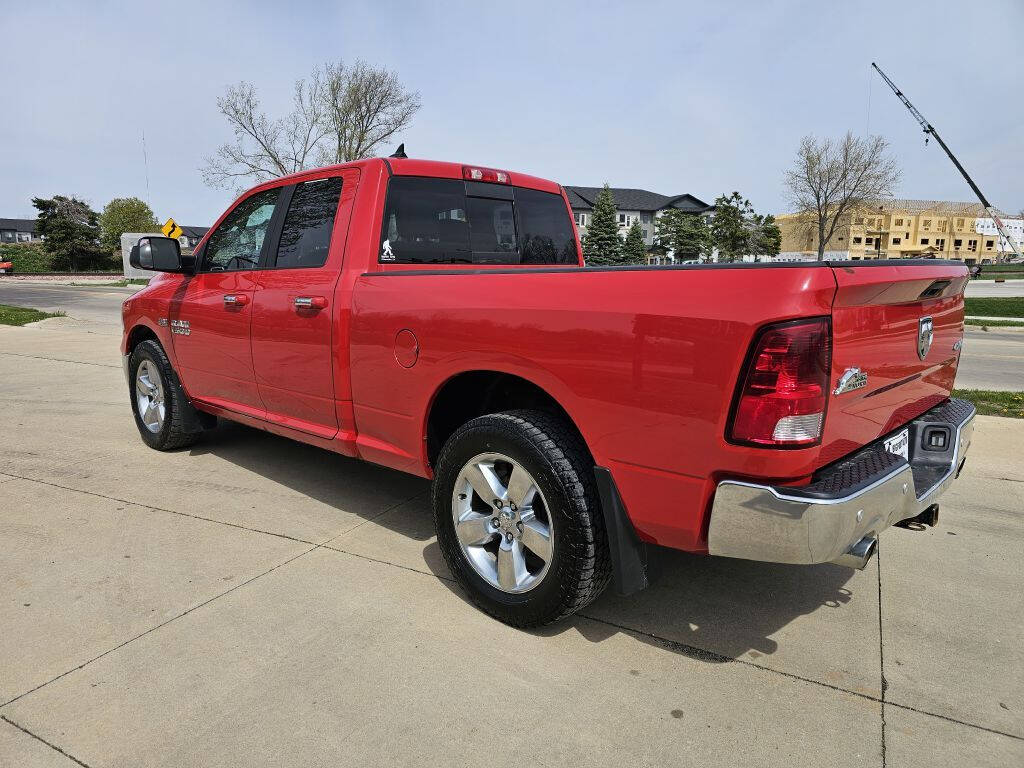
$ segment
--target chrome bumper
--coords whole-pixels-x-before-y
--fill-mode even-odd
[[[710,554],[761,561],[801,564],[832,562],[854,564],[863,548],[856,545],[900,521],[916,517],[933,505],[960,473],[972,437],[975,411],[971,403],[953,398],[910,423],[910,461],[884,451],[880,440],[824,470],[806,487],[770,486],[736,480],[721,481],[716,489],[711,512],[708,545]],[[926,430],[948,428],[950,437],[945,451],[925,450],[923,441]]]
[[[123,370],[126,382],[130,388],[131,386],[130,363],[130,355],[123,355],[122,360]]]

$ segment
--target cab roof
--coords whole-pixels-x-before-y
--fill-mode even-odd
[[[283,181],[290,182],[338,168],[367,168],[379,164],[384,164],[390,175],[431,177],[435,178],[464,179],[463,169],[467,167],[493,169],[489,166],[411,158],[371,158],[302,171],[266,182],[257,186],[279,184]],[[556,194],[562,194],[561,186],[553,181],[513,171],[508,171],[511,185],[529,188]]]

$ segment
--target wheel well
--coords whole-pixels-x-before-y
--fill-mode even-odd
[[[159,338],[151,329],[143,325],[137,325],[131,331],[128,338],[127,349],[129,354],[137,345],[146,340],[154,340],[159,344]]]
[[[518,376],[492,371],[473,371],[460,374],[446,381],[435,397],[427,419],[427,444],[428,460],[432,467],[446,440],[462,425],[472,419],[485,414],[518,409],[540,410],[558,415],[576,432],[585,447],[586,442],[571,418],[562,406],[547,392],[535,384]]]

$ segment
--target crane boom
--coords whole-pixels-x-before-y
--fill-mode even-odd
[[[926,136],[934,137],[937,142],[960,172],[980,201],[988,214],[993,220],[1000,236],[1008,243],[1010,247],[1018,257],[1022,256],[1021,250],[1015,239],[1009,234],[996,210],[989,202],[980,189],[930,123],[910,101],[888,76],[880,69],[876,63],[872,62],[871,66],[875,69],[921,126]]]

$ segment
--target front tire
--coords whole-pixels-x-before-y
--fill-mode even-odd
[[[197,425],[198,420],[196,411],[189,402],[175,375],[165,352],[158,342],[146,339],[135,347],[130,357],[129,366],[130,377],[129,392],[136,424],[143,441],[153,449],[164,451],[190,446],[198,440],[203,429]]]
[[[602,592],[611,577],[608,547],[590,456],[578,435],[564,420],[543,412],[522,410],[481,416],[463,425],[446,442],[438,459],[432,490],[433,511],[440,549],[453,575],[477,606],[500,621],[516,627],[536,627],[556,621],[584,608]]]

